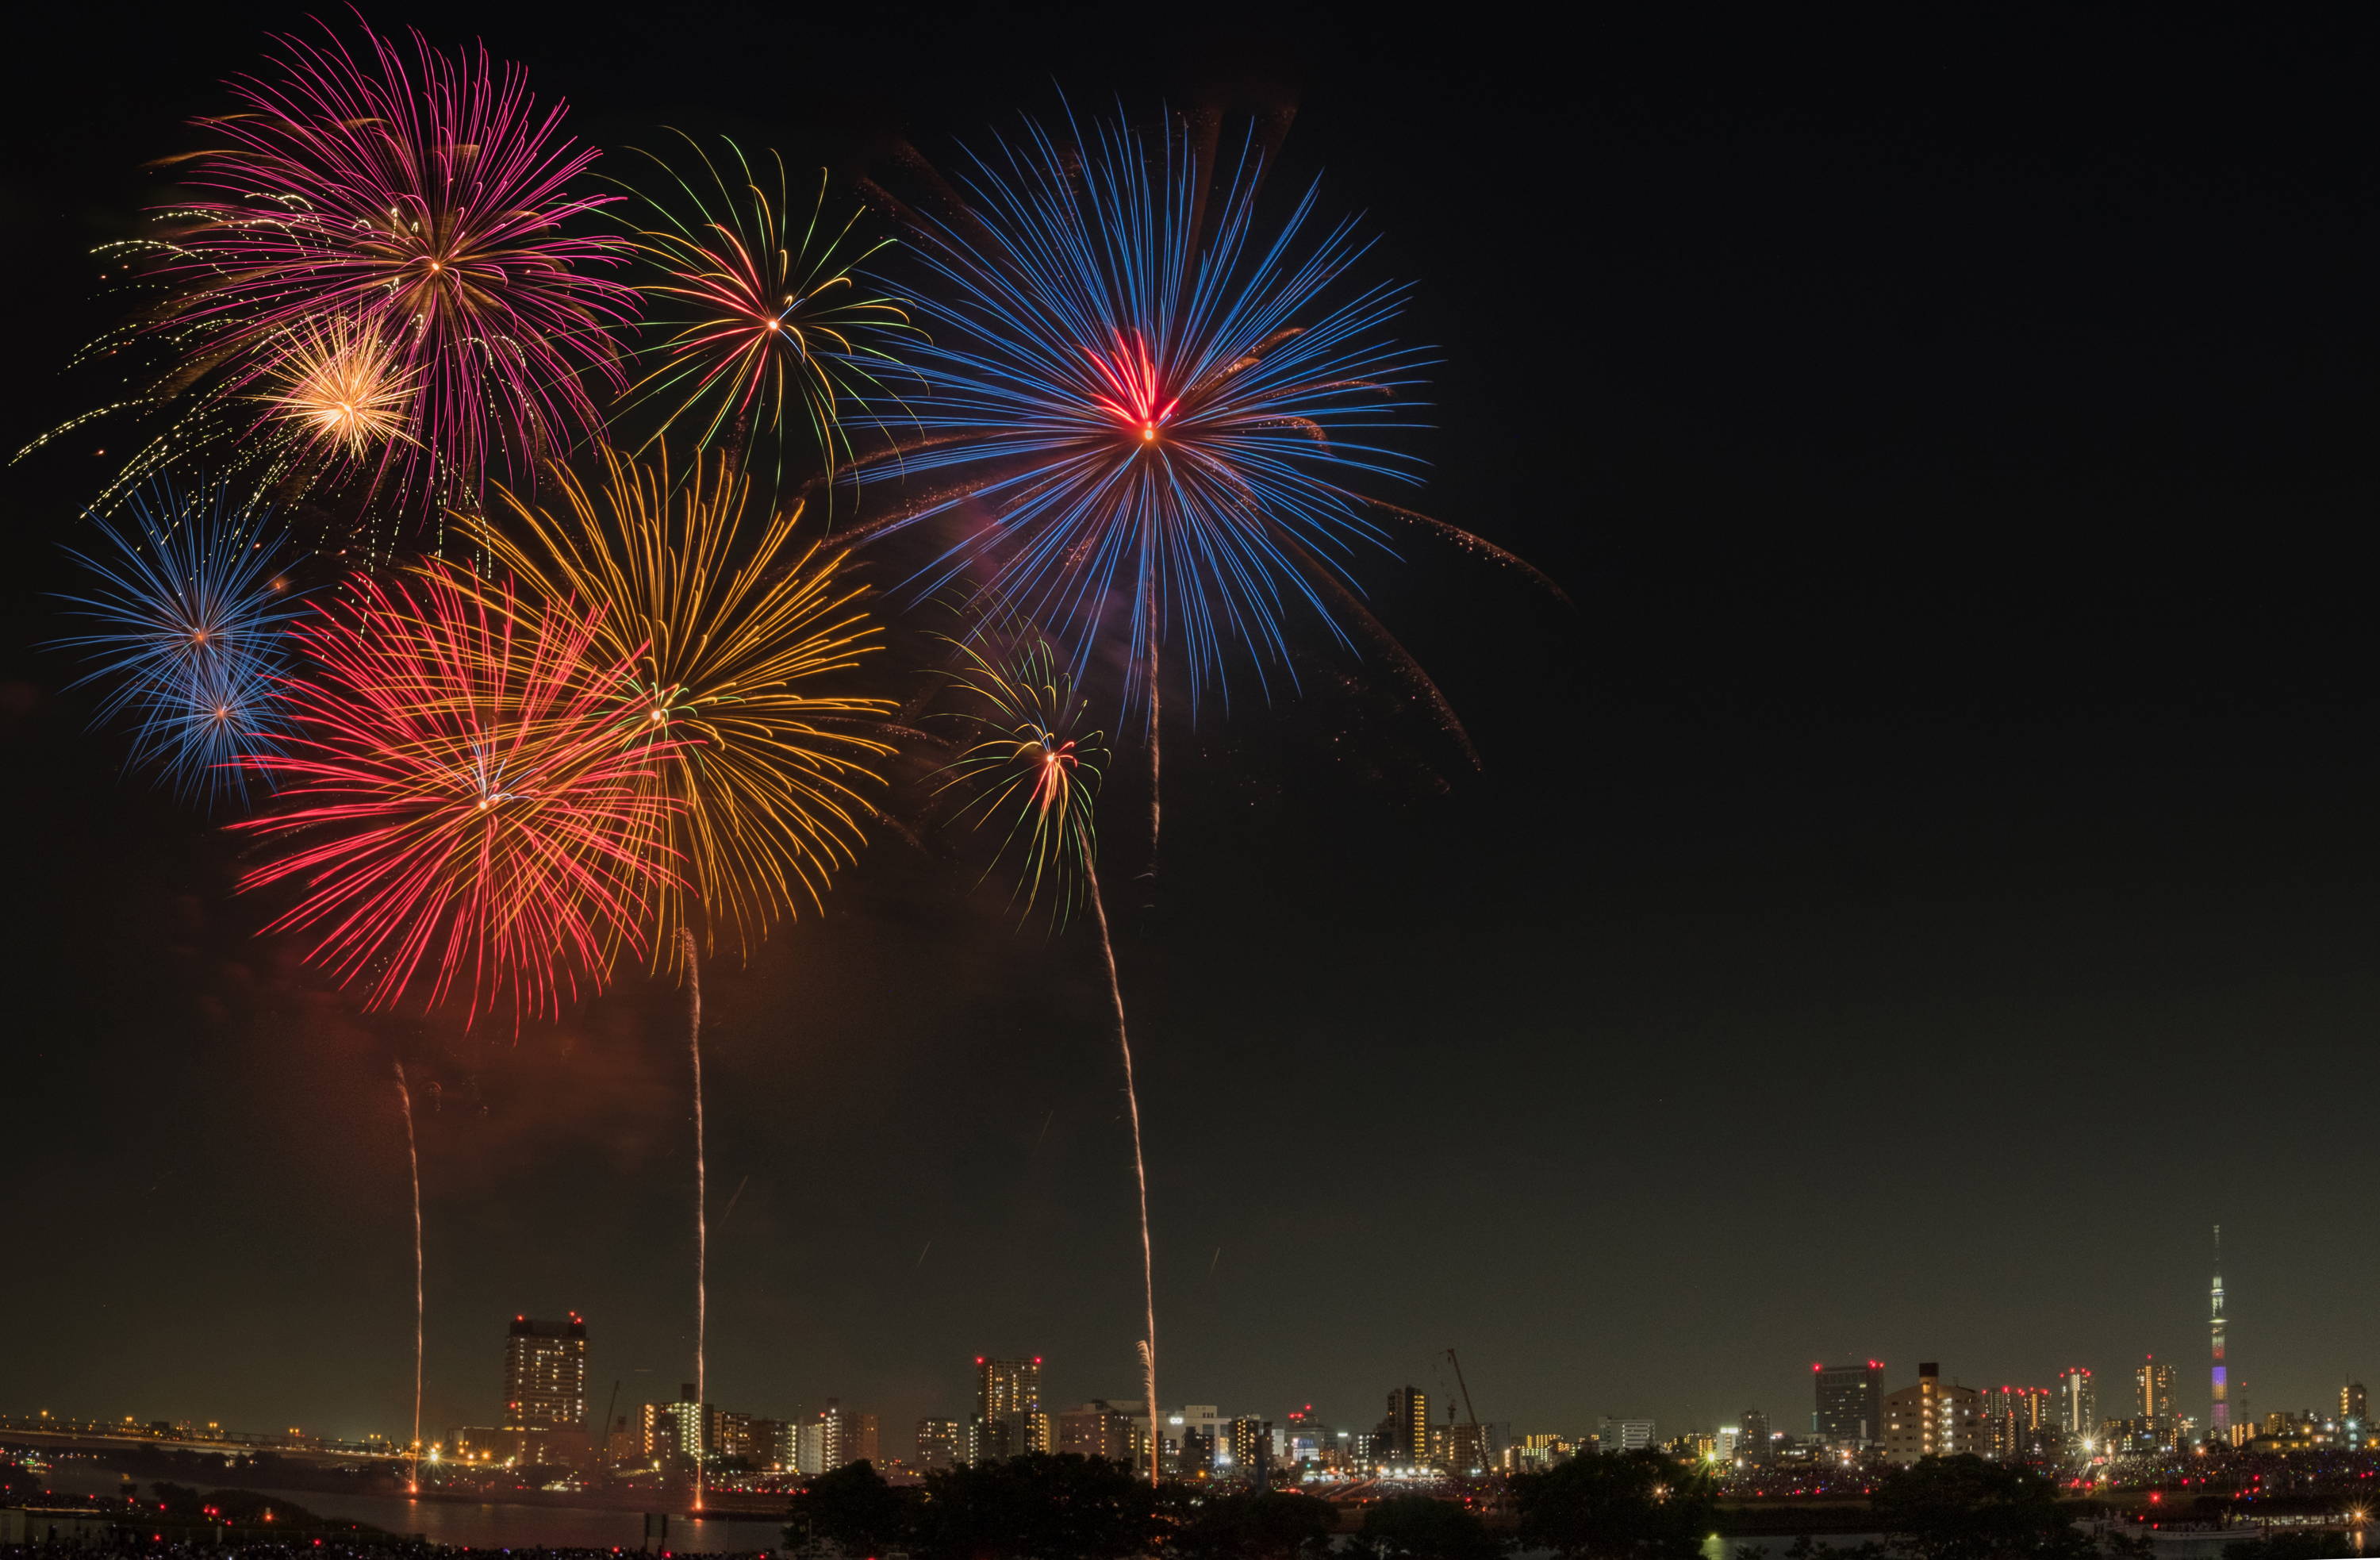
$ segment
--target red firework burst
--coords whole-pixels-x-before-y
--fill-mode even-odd
[[[625,385],[607,329],[636,318],[634,289],[578,269],[589,262],[620,263],[628,246],[616,237],[565,235],[563,225],[612,199],[574,195],[565,189],[597,156],[558,133],[564,106],[540,107],[516,66],[496,67],[483,49],[448,56],[414,32],[412,56],[365,29],[363,51],[285,37],[278,79],[241,78],[229,84],[243,112],[203,123],[231,145],[201,155],[192,182],[215,193],[185,208],[197,225],[177,237],[163,277],[188,288],[181,306],[163,322],[197,363],[225,363],[237,384],[268,375],[305,334],[340,321],[389,347],[393,368],[413,385],[404,437],[386,445],[388,461],[434,460],[443,498],[473,505],[492,460],[522,470],[602,425],[586,377]]]
[[[531,618],[517,611],[511,594],[442,563],[426,567],[414,586],[359,581],[348,604],[322,609],[292,630],[309,669],[284,688],[296,736],[253,762],[273,780],[283,810],[241,824],[287,851],[241,878],[242,892],[298,879],[303,896],[264,930],[317,933],[308,956],[346,983],[367,977],[370,1007],[392,1006],[420,976],[433,1007],[459,987],[468,993],[470,1019],[504,994],[520,1018],[558,1011],[563,998],[602,987],[618,947],[640,948],[657,891],[675,882],[664,839],[672,802],[649,782],[656,748],[624,740],[616,698],[643,650],[613,664],[595,651],[601,613],[551,603]]]

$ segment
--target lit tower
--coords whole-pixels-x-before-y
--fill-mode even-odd
[[[2214,1226],[2215,1270],[2211,1293],[2212,1402],[2209,1424],[2210,1437],[2219,1444],[2229,1441],[2229,1410],[2227,1377],[2223,1279],[2220,1271],[2220,1224]]]

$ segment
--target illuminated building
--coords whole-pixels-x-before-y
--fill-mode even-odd
[[[1822,1440],[1840,1446],[1859,1447],[1873,1444],[1882,1434],[1883,1362],[1869,1360],[1863,1363],[1833,1366],[1813,1364],[1815,1403],[1812,1422],[1813,1432]]]
[[[575,1464],[585,1460],[588,1446],[586,1424],[587,1324],[574,1312],[565,1321],[546,1322],[517,1315],[509,1325],[503,1371],[504,1404],[498,1425],[480,1437],[501,1460],[518,1463]]]
[[[844,1464],[865,1461],[879,1467],[881,1463],[880,1418],[874,1413],[849,1413],[844,1416],[843,1454]]]
[[[2172,1391],[2174,1371],[2171,1363],[2158,1364],[2151,1354],[2134,1371],[2133,1418],[2160,1425],[2172,1420]]]
[[[916,1436],[916,1465],[919,1472],[955,1467],[959,1461],[961,1429],[957,1420],[924,1417],[917,1423]]]
[[[1287,1415],[1284,1453],[1287,1461],[1293,1468],[1309,1465],[1330,1466],[1336,1457],[1337,1444],[1330,1429],[1318,1420],[1310,1403],[1300,1410],[1293,1410]]]
[[[1983,1392],[1981,1408],[1985,1452],[2005,1461],[2035,1458],[2048,1454],[2052,1438],[2044,1433],[2057,1429],[2052,1393],[2046,1388],[2005,1386]]]
[[[2079,1441],[2095,1437],[2098,1430],[2097,1404],[2092,1372],[2084,1368],[2073,1367],[2060,1372],[2058,1379],[2058,1410],[2061,1428],[2068,1436]]]
[[[586,1420],[587,1324],[574,1312],[564,1322],[545,1322],[517,1316],[511,1324],[504,1361],[504,1408],[501,1421],[504,1426],[535,1429],[580,1428]]]
[[[1379,1428],[1382,1442],[1378,1449],[1382,1460],[1389,1465],[1403,1467],[1418,1466],[1427,1458],[1429,1448],[1428,1395],[1408,1384],[1388,1394],[1388,1412]]]
[[[1049,1421],[1040,1406],[1041,1359],[994,1359],[978,1356],[978,1395],[976,1411],[969,1423],[968,1461],[978,1463],[1048,1449]]]
[[[1262,1487],[1269,1483],[1272,1459],[1272,1428],[1270,1421],[1244,1415],[1231,1420],[1228,1432],[1227,1452],[1219,1448],[1218,1467],[1228,1471],[1232,1477]]]
[[[1732,1462],[1740,1451],[1742,1441],[1741,1426],[1721,1425],[1713,1438],[1713,1456],[1720,1462]]]
[[[1980,1454],[1985,1450],[1980,1416],[1980,1395],[1975,1389],[1940,1383],[1936,1362],[1922,1362],[1917,1384],[1888,1395],[1884,1402],[1883,1448],[1888,1460],[1906,1466],[1927,1456]]]
[[[2228,1441],[2230,1422],[2226,1357],[2226,1327],[2220,1253],[2220,1225],[2214,1225],[2214,1273],[2211,1295],[2211,1343],[2212,1354],[2210,1436],[2219,1441]]]
[[[1742,1417],[1737,1451],[1755,1463],[1766,1463],[1772,1457],[1774,1447],[1773,1437],[1767,1418],[1762,1410],[1755,1408],[1746,1410]]]
[[[1059,1452],[1135,1466],[1137,1442],[1134,1419],[1105,1400],[1094,1400],[1055,1416],[1055,1449]]]
[[[1606,1416],[1601,1421],[1597,1438],[1599,1449],[1606,1454],[1647,1449],[1654,1444],[1656,1421],[1651,1419],[1619,1418]]]

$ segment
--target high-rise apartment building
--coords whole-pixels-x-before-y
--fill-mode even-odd
[[[1888,1460],[1904,1466],[1926,1456],[1980,1454],[1986,1449],[1980,1418],[1981,1395],[1975,1389],[1941,1383],[1936,1362],[1922,1362],[1917,1384],[1888,1394],[1884,1402],[1883,1448]]]
[[[2134,1371],[2133,1418],[2160,1422],[2169,1420],[2173,1415],[2172,1393],[2175,1368],[2168,1362],[2159,1363],[2151,1354]]]
[[[844,1417],[843,1453],[844,1464],[865,1461],[881,1467],[880,1430],[879,1417],[872,1413],[847,1413]]]
[[[2366,1425],[2368,1421],[2366,1388],[2362,1383],[2350,1382],[2342,1385],[2339,1395],[2339,1418],[2343,1424]]]
[[[1388,1394],[1388,1411],[1379,1428],[1382,1443],[1380,1451],[1383,1460],[1391,1466],[1405,1467],[1418,1466],[1427,1458],[1429,1448],[1428,1398],[1427,1393],[1408,1384]]]
[[[1883,1391],[1883,1362],[1869,1360],[1863,1363],[1832,1366],[1813,1364],[1816,1402],[1812,1421],[1813,1433],[1833,1445],[1857,1447],[1872,1444],[1881,1436]]]
[[[1134,1419],[1105,1400],[1095,1400],[1055,1415],[1055,1447],[1058,1452],[1135,1466],[1136,1435]]]
[[[1774,1454],[1774,1439],[1767,1415],[1755,1407],[1744,1411],[1740,1420],[1738,1450],[1755,1463],[1767,1463]]]
[[[1269,1420],[1242,1415],[1230,1421],[1228,1447],[1228,1470],[1233,1478],[1262,1487],[1269,1484],[1272,1461],[1272,1427]],[[1218,1466],[1222,1468],[1222,1458],[1219,1456]]]
[[[1981,1414],[1985,1449],[1989,1456],[2005,1460],[2030,1459],[2046,1455],[2057,1437],[2046,1433],[2057,1430],[2057,1407],[2049,1388],[2003,1386],[1982,1393]]]
[[[587,1329],[584,1321],[572,1312],[566,1321],[552,1322],[516,1316],[511,1324],[504,1359],[503,1426],[523,1429],[582,1429],[586,1419]]]
[[[961,1426],[955,1419],[924,1418],[917,1422],[916,1436],[916,1468],[919,1472],[953,1468],[959,1463],[961,1449]]]
[[[2096,1437],[2099,1422],[2095,1392],[2092,1372],[2085,1368],[2074,1367],[2059,1372],[2058,1392],[2058,1410],[2061,1428],[2067,1436],[2077,1441]]]
[[[969,1461],[979,1462],[1048,1450],[1049,1422],[1040,1404],[1041,1359],[999,1359],[977,1358],[978,1389],[975,1414],[970,1421]]]

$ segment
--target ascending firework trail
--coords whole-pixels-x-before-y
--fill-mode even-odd
[[[411,1094],[401,1059],[394,1063],[406,1127],[410,1173],[414,1258],[416,1322],[413,1422],[409,1450],[408,1493],[418,1493],[425,1331],[424,1322],[423,1232],[419,1161]]]
[[[945,767],[941,791],[958,787],[967,795],[953,822],[972,818],[973,827],[1002,819],[1007,829],[986,877],[1015,848],[1023,860],[1012,899],[1027,918],[1046,893],[1054,927],[1083,896],[1094,913],[1117,1030],[1131,1128],[1144,1263],[1145,1335],[1137,1344],[1151,1423],[1151,1480],[1157,1481],[1161,1437],[1157,1413],[1153,1261],[1144,1146],[1124,1005],[1098,874],[1094,810],[1104,734],[1083,731],[1086,703],[1046,640],[1013,645],[996,660],[962,641],[953,646],[962,669],[951,674],[953,686],[981,701],[962,717],[977,723],[985,736]]]
[[[707,1175],[700,1042],[701,1001],[698,952],[693,930],[682,924],[678,930],[689,993],[689,1042],[695,1138],[697,1267],[697,1310],[695,1411],[699,1418],[706,1393],[705,1366],[707,1321]],[[698,1512],[703,1506],[705,1474],[702,1460],[704,1436],[699,1429],[693,1438],[696,1451],[692,1505]]]

